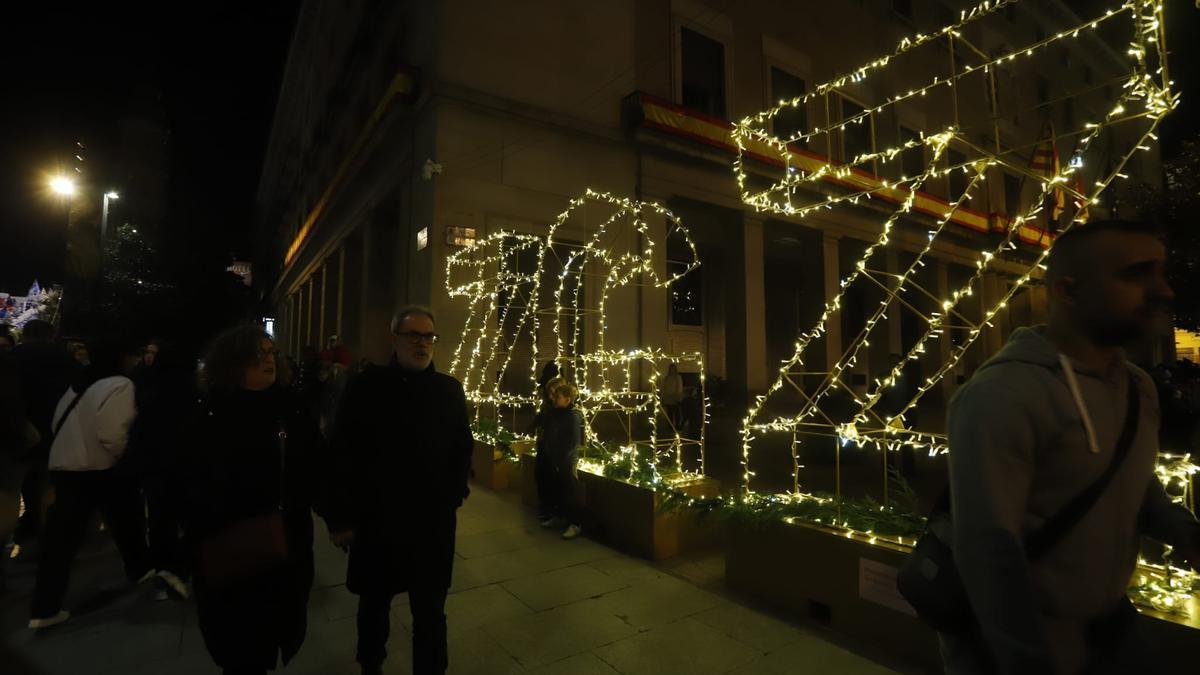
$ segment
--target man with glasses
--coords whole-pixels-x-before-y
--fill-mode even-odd
[[[468,494],[467,482],[473,441],[463,387],[457,380],[434,369],[433,356],[438,337],[432,312],[425,307],[407,306],[398,311],[391,321],[394,355],[388,367],[368,367],[348,382],[332,431],[333,461],[326,519],[334,544],[350,551],[346,588],[359,596],[357,658],[364,674],[380,673],[386,654],[391,600],[396,594],[408,592],[413,620],[413,673],[445,673],[448,663],[444,606],[452,575],[457,509]]]

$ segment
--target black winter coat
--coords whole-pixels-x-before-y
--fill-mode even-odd
[[[350,554],[347,587],[353,593],[393,594],[407,591],[412,585],[446,588],[450,587],[455,543],[456,511],[469,492],[467,484],[473,440],[463,388],[455,378],[435,371],[432,365],[423,372],[409,372],[395,364],[385,367],[370,367],[347,382],[331,440],[335,454],[326,519],[331,532],[354,530],[355,538]]]
[[[237,521],[276,510],[283,489],[284,522],[290,559],[289,565],[221,590],[206,587],[202,573],[195,576],[195,595],[201,631],[213,660],[221,667],[273,667],[280,652],[285,663],[296,654],[306,634],[307,603],[314,575],[312,509],[317,493],[317,463],[321,441],[316,424],[297,397],[285,390],[274,388],[262,392],[240,391],[208,398],[199,406],[187,428],[178,482],[183,503],[185,533],[188,545],[196,561],[201,541]],[[281,425],[286,434],[282,485],[279,432]]]

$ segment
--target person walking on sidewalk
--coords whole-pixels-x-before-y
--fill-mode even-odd
[[[1049,325],[1016,330],[1005,348],[980,368],[951,401],[948,416],[952,551],[977,624],[955,636],[941,635],[947,673],[1054,674],[1159,672],[1137,629],[1137,614],[1126,597],[1143,533],[1173,546],[1179,559],[1200,564],[1200,525],[1184,508],[1171,504],[1155,475],[1159,406],[1151,377],[1126,360],[1121,347],[1148,335],[1174,296],[1164,277],[1165,249],[1160,240],[1144,227],[1121,220],[1080,225],[1058,238],[1049,257],[1046,279],[1051,303]],[[1042,526],[1070,509],[1080,514],[1047,545],[1040,534]],[[1086,511],[1066,506],[1082,496],[1088,497]]]
[[[573,406],[579,392],[567,379],[559,377],[548,382],[546,390],[553,407],[545,413],[542,428],[543,450],[546,454],[549,468],[551,492],[548,496],[549,522],[542,522],[547,528],[560,523],[567,525],[561,537],[569,540],[577,537],[582,533],[579,502],[577,467],[583,431],[583,419],[581,413]]]
[[[180,446],[184,443],[183,432],[198,399],[194,360],[187,358],[175,344],[153,341],[144,348],[142,359],[132,377],[135,383],[138,415],[130,434],[130,449],[123,463],[129,475],[138,481],[143,491],[148,521],[147,537],[153,565],[157,571],[160,587],[157,598],[165,601],[168,591],[185,600],[189,594],[184,580],[188,577],[181,540],[180,501],[171,480],[180,455]]]
[[[80,366],[61,345],[55,343],[55,327],[47,321],[36,319],[27,323],[21,335],[21,343],[15,347],[12,353],[19,371],[26,413],[40,440],[26,455],[24,465],[25,474],[21,490],[26,512],[21,516],[16,535],[18,543],[28,543],[40,538],[46,514],[46,494],[48,490],[48,458],[52,434],[52,421],[56,408],[64,394],[78,375]]]
[[[357,659],[364,673],[380,673],[386,655],[391,601],[396,594],[408,592],[413,622],[413,672],[419,675],[445,672],[448,662],[445,600],[451,581],[455,546],[456,512],[469,493],[467,483],[473,442],[464,390],[457,380],[434,369],[433,356],[438,337],[432,312],[420,306],[400,308],[391,321],[394,356],[389,366],[368,368],[348,381],[333,431],[334,468],[331,481],[327,522],[335,545],[350,548],[347,588],[359,596]]]
[[[133,369],[134,352],[115,341],[102,341],[95,344],[92,361],[60,401],[53,418],[53,439],[49,456],[49,468],[56,499],[49,513],[32,601],[29,628],[40,629],[64,622],[71,616],[62,606],[74,557],[82,543],[93,513],[99,509],[123,558],[128,579],[137,584],[154,576],[145,539],[145,521],[136,485],[115,469],[127,446],[129,430],[136,415],[134,383],[125,375]]]
[[[194,562],[193,586],[200,629],[210,655],[226,675],[260,675],[275,668],[279,659],[286,665],[300,649],[306,635],[308,602],[314,575],[312,509],[318,498],[317,462],[321,455],[321,440],[315,421],[301,399],[277,383],[276,350],[269,336],[258,326],[240,326],[223,332],[210,346],[203,371],[204,399],[188,425],[176,484],[181,494],[185,541]]]

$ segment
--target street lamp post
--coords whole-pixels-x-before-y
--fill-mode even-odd
[[[67,227],[70,228],[70,200],[76,193],[76,186],[74,182],[71,178],[62,176],[54,177],[50,182],[50,186],[52,190],[62,198],[66,208]]]
[[[109,191],[104,194],[103,199],[103,203],[101,229],[101,241],[102,247],[106,239],[109,201],[119,199],[119,194],[113,191]]]

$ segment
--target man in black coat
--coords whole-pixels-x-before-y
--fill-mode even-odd
[[[437,336],[432,312],[425,308],[412,306],[401,309],[391,321],[395,356],[388,367],[370,367],[350,380],[344,393],[332,435],[334,457],[326,519],[335,545],[350,548],[347,588],[359,596],[357,658],[365,674],[381,672],[389,630],[389,611],[393,596],[408,591],[413,621],[413,672],[419,674],[444,673],[448,665],[445,602],[452,575],[457,510],[469,492],[467,484],[473,442],[463,387],[455,378],[435,371],[432,361]]]

